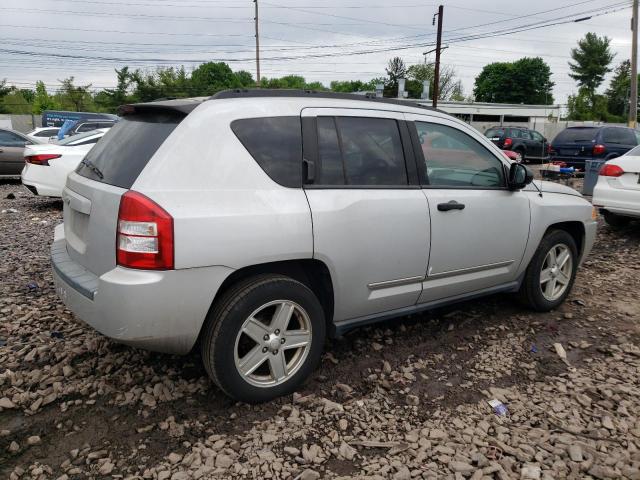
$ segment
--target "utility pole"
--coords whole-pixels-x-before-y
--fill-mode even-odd
[[[441,4],[438,9],[438,13],[434,15],[433,22],[435,22],[435,17],[438,17],[437,37],[435,67],[434,76],[433,101],[432,104],[434,108],[437,108],[437,105],[439,93],[439,83],[441,46],[442,36],[443,8]]]
[[[255,5],[255,15],[254,19],[255,23],[255,32],[256,54],[256,82],[258,89],[260,86],[261,79],[260,74],[260,65],[259,42],[259,19],[258,0],[253,0]]]
[[[638,49],[638,0],[634,0],[631,26],[632,28],[632,43],[631,66],[630,110],[629,110],[628,123],[629,127],[635,128],[637,124],[638,102],[638,61],[637,57]]]

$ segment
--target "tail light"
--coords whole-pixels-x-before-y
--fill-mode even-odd
[[[624,170],[617,165],[609,164],[605,164],[600,170],[599,175],[609,177],[619,177],[624,174]]]
[[[595,155],[600,155],[606,152],[606,148],[604,145],[600,144],[597,144],[593,146],[592,150],[592,154]]]
[[[57,154],[35,154],[33,155],[25,156],[24,158],[26,163],[37,165],[49,166],[49,160],[59,158],[63,155]]]
[[[135,191],[129,191],[122,196],[119,209],[116,248],[117,265],[137,269],[160,270],[170,270],[174,268],[174,238],[173,219],[170,214],[157,204],[147,197]]]
[[[503,147],[504,148],[508,148],[512,146],[513,142],[511,138],[507,138],[504,140]]]

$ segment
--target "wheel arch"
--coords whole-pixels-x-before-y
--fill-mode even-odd
[[[284,275],[292,278],[304,284],[316,295],[324,311],[328,335],[333,335],[334,331],[333,319],[334,305],[334,296],[333,283],[329,269],[325,263],[316,259],[296,259],[291,260],[271,262],[246,266],[234,271],[225,279],[216,293],[211,305],[210,310],[227,290],[240,281],[253,276],[264,274]]]
[[[586,230],[583,223],[579,221],[565,221],[552,224],[548,227],[543,236],[543,238],[549,233],[554,230],[563,230],[570,234],[575,241],[578,252],[579,259],[581,258],[584,250]]]

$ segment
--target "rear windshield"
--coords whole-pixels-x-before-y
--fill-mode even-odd
[[[588,127],[586,128],[568,128],[558,134],[555,138],[554,143],[570,143],[591,142],[595,137],[598,131],[598,128],[592,128]]]
[[[156,112],[152,114],[137,114],[126,116],[107,132],[103,138],[86,156],[75,171],[87,178],[120,187],[129,189],[157,150],[184,117],[182,114],[171,112]]]
[[[505,130],[501,128],[500,129],[496,128],[488,129],[485,133],[485,137],[490,138],[499,137],[503,137],[505,133]]]

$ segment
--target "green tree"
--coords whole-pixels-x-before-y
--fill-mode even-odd
[[[513,62],[497,62],[486,65],[474,81],[474,94],[476,101],[499,103],[534,104],[553,104],[552,90],[554,83],[550,80],[551,71],[548,65],[539,57],[533,58],[526,57]]]
[[[2,105],[2,109],[4,113],[15,114],[30,114],[32,110],[31,104],[25,99],[24,95],[21,91],[16,89],[7,94],[2,97],[1,101]]]
[[[567,103],[568,113],[567,120],[586,121],[590,120],[599,121],[615,121],[616,119],[609,114],[607,108],[607,100],[606,96],[597,94],[594,96],[587,88],[581,88],[576,95],[569,95]]]
[[[91,93],[90,92],[91,84],[83,85],[75,85],[73,76],[59,81],[61,85],[56,95],[56,100],[60,105],[62,109],[74,111],[88,111],[93,109],[94,105]]]
[[[388,61],[388,65],[385,69],[388,77],[385,83],[384,95],[390,97],[398,97],[399,79],[406,78],[407,69],[405,64],[401,57],[394,57]]]
[[[193,88],[191,80],[184,68],[169,67],[167,68],[157,68],[155,71],[147,72],[138,69],[130,74],[131,82],[133,89],[132,95],[137,101],[146,102],[156,100],[162,98],[180,98],[198,95]]]
[[[32,113],[36,114],[40,114],[46,110],[53,110],[59,108],[53,97],[47,92],[45,84],[41,81],[37,81],[36,84],[35,93],[33,102]]]
[[[417,64],[410,66],[407,70],[407,75],[408,79],[407,88],[408,94],[410,98],[421,98],[423,87],[423,82],[429,81],[429,98],[433,98],[435,69],[433,64]],[[446,100],[460,100],[464,98],[461,80],[457,79],[455,69],[448,66],[442,66],[440,71],[439,92],[439,99]]]
[[[227,64],[223,62],[208,62],[200,65],[191,72],[191,82],[193,89],[193,95],[210,96],[221,90],[240,87],[237,76]]]
[[[607,36],[600,37],[594,33],[590,32],[583,38],[578,41],[578,47],[571,50],[571,57],[573,61],[569,62],[570,71],[569,76],[577,82],[580,89],[583,89],[585,94],[591,97],[591,105],[595,108],[596,100],[596,90],[602,83],[606,74],[611,71],[610,65],[613,60],[615,54],[610,51],[610,40]]]
[[[624,121],[628,111],[630,92],[631,68],[630,61],[627,59],[619,64],[614,71],[614,75],[605,94],[607,98],[607,104],[608,110],[612,115],[620,116],[620,121]]]

